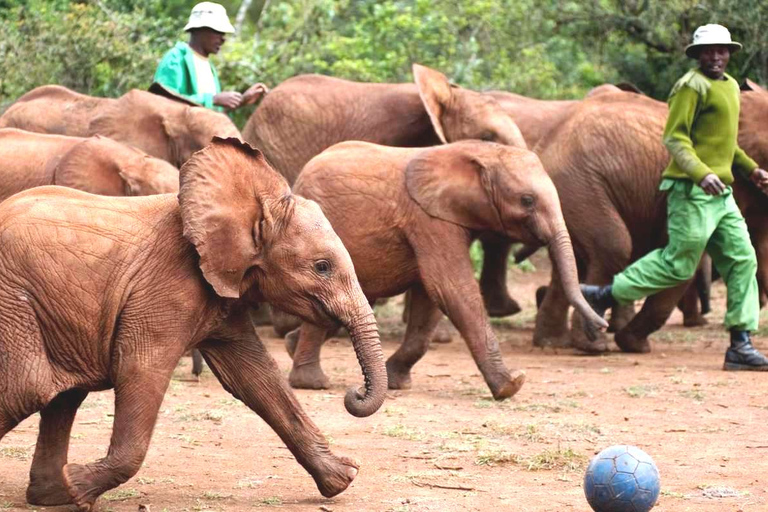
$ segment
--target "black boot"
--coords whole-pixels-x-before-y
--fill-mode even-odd
[[[731,333],[731,345],[726,352],[723,369],[727,371],[768,371],[768,359],[756,349],[753,345],[748,331],[741,331],[733,330]]]
[[[615,300],[612,294],[612,285],[602,286],[581,284],[580,288],[583,295],[592,308],[599,316],[604,317],[606,310],[612,307],[616,304]]]

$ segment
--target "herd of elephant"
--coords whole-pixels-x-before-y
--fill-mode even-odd
[[[425,353],[443,313],[459,331],[495,399],[506,399],[521,390],[526,374],[506,367],[488,316],[504,316],[520,310],[506,288],[506,266],[512,242],[525,244],[520,256],[547,245],[553,269],[550,285],[541,291],[533,344],[573,347],[592,353],[609,350],[604,322],[582,298],[579,281],[605,285],[629,263],[665,242],[666,205],[657,183],[669,157],[660,140],[667,114],[666,105],[623,87],[601,85],[580,101],[542,101],[500,91],[476,92],[452,84],[437,70],[414,64],[414,84],[370,84],[314,75],[291,77],[266,96],[241,132],[225,115],[173,98],[136,90],[115,99],[89,97],[55,85],[39,87],[19,98],[0,119],[0,439],[26,417],[40,411],[39,436],[30,472],[27,500],[34,505],[73,504],[90,511],[99,495],[135,476],[144,459],[159,409],[176,363],[189,349],[197,349],[226,389],[260,415],[277,433],[327,497],[344,491],[358,473],[355,461],[332,454],[325,439],[303,411],[253,328],[251,313],[261,302],[299,319],[302,327],[286,339],[294,363],[288,380],[293,387],[318,389],[330,384],[319,363],[323,340],[340,325],[348,329],[364,378],[364,387],[348,391],[344,405],[355,417],[372,415],[384,401],[386,390],[411,387],[411,368]],[[678,302],[685,305],[686,324],[699,322],[695,289],[681,286],[648,298],[636,316],[631,308],[615,308],[610,318],[616,344],[624,351],[649,352],[648,335],[662,326]],[[68,463],[69,438],[76,411],[89,392],[115,389],[114,430],[107,457],[86,465]],[[750,82],[742,94],[739,145],[763,167],[768,167],[768,91]],[[759,257],[758,280],[763,291],[768,284],[768,198],[739,178],[732,186]],[[371,306],[375,300],[409,291],[408,322],[402,345],[385,362]],[[467,249],[476,238],[483,242],[485,261],[478,285]],[[569,331],[568,306],[576,309]]]

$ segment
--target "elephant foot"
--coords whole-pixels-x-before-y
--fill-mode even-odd
[[[500,401],[514,396],[522,387],[526,378],[525,372],[521,370],[516,370],[508,377],[506,377],[497,381],[487,381],[493,397],[496,400]]]
[[[357,475],[360,466],[354,461],[346,457],[339,457],[333,456],[333,461],[329,464],[324,464],[319,471],[317,475],[313,474],[313,477],[320,492],[324,497],[329,498],[336,496],[348,488]]]
[[[512,298],[508,294],[506,289],[502,288],[498,290],[489,288],[482,290],[483,298],[487,312],[490,317],[500,318],[515,315],[521,311],[520,305]]]
[[[401,390],[404,389],[411,389],[412,385],[410,372],[410,368],[403,369],[399,368],[393,363],[387,361],[386,365],[388,380],[388,388]]]
[[[68,505],[73,503],[72,499],[65,485],[60,468],[56,474],[37,475],[35,474],[31,475],[30,482],[26,492],[26,500],[30,505],[41,506],[53,506]]]
[[[306,364],[308,365],[293,366],[289,375],[289,383],[292,388],[297,389],[307,389],[316,390],[327,389],[331,386],[328,378],[324,373],[318,364]]]
[[[95,501],[102,492],[100,488],[93,486],[93,481],[94,475],[86,466],[75,464],[66,464],[63,469],[64,483],[66,487],[70,498],[70,502],[75,504],[78,512],[90,512],[93,508]]]
[[[587,354],[595,355],[604,353],[610,351],[608,339],[604,335],[600,334],[595,341],[590,341],[584,336],[574,336],[572,339],[572,346],[578,350]]]
[[[548,347],[557,348],[567,348],[571,346],[571,341],[567,332],[561,335],[543,336],[538,336],[534,335],[533,344],[534,346],[542,348]]]
[[[686,327],[694,327],[706,325],[708,324],[708,320],[704,317],[700,315],[685,315],[683,321],[683,325]]]
[[[615,341],[618,346],[623,352],[636,353],[647,353],[651,352],[651,346],[647,338],[648,337],[639,337],[630,332],[621,331],[615,335]]]
[[[298,328],[291,331],[285,335],[285,339],[284,341],[286,350],[290,357],[293,359],[298,342],[301,330],[302,329]]]

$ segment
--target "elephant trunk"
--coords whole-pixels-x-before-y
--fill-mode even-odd
[[[550,242],[549,248],[561,280],[562,285],[568,301],[585,319],[585,330],[589,339],[593,341],[597,338],[598,329],[607,327],[607,323],[604,319],[597,315],[581,293],[573,250],[570,238],[566,228],[562,226],[557,229]]]
[[[357,417],[366,417],[371,415],[379,409],[385,399],[388,383],[387,374],[376,322],[372,311],[366,303],[367,311],[354,317],[351,322],[345,322],[345,326],[348,330],[365,380],[364,388],[360,389],[353,388],[348,390],[345,397],[345,407],[350,414]]]

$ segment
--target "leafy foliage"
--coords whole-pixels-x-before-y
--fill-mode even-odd
[[[476,89],[500,89],[540,98],[573,98],[583,96],[590,88],[605,82],[630,81],[655,98],[664,99],[673,83],[692,64],[682,53],[697,25],[712,22],[724,23],[746,48],[734,56],[729,70],[738,80],[748,76],[761,83],[768,81],[768,3],[757,0],[671,0],[663,3],[646,0],[589,0],[585,2],[554,0],[477,0],[470,2],[434,2],[427,0],[252,0],[241,32],[228,40],[215,60],[224,88],[242,91],[257,80],[272,86],[296,74],[317,72],[361,81],[396,82],[411,81],[410,66],[415,61],[441,70],[457,83]],[[95,0],[74,2],[65,0],[0,0],[0,66],[0,110],[26,91],[41,84],[56,83],[93,95],[117,96],[134,87],[147,88],[162,54],[186,35],[181,32],[191,3],[184,0]],[[223,0],[233,21],[242,1]],[[236,113],[236,121],[242,126],[248,111]]]

